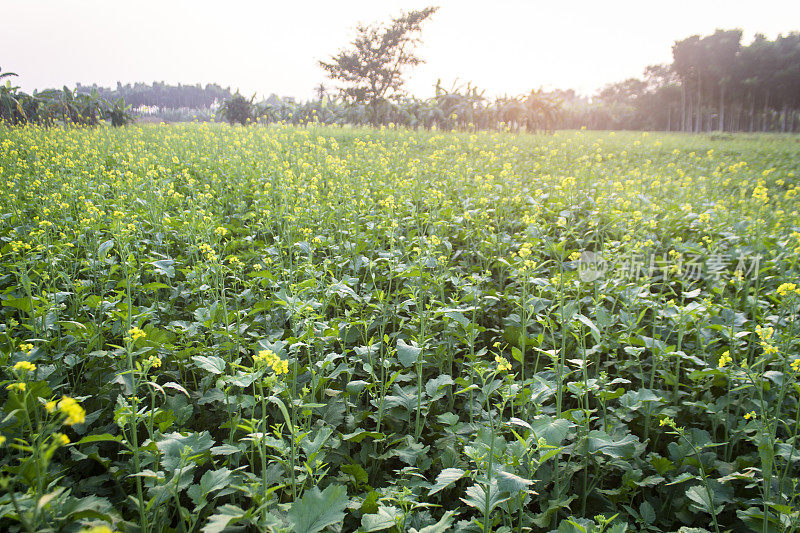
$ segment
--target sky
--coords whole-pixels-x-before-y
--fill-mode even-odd
[[[0,34],[0,68],[20,74],[15,83],[27,91],[80,83],[113,86],[118,82],[216,83],[263,97],[272,93],[304,99],[313,96],[314,87],[327,80],[319,64],[352,41],[356,24],[388,20],[401,12],[437,4],[441,8],[424,26],[419,54],[426,62],[407,74],[407,91],[422,98],[432,96],[437,78],[447,87],[472,81],[489,96],[524,94],[535,88],[572,88],[588,96],[609,83],[640,75],[647,65],[670,62],[672,42],[694,34],[710,34],[717,28],[742,28],[746,44],[759,32],[770,38],[800,28],[800,0],[676,0],[658,3],[645,0],[485,0],[409,0],[263,1],[149,0],[26,0],[2,5],[4,22]]]

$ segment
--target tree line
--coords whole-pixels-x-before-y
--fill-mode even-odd
[[[672,48],[673,60],[671,64],[650,66],[646,69],[642,78],[633,78],[606,86],[591,100],[579,97],[570,91],[559,91],[564,104],[563,127],[581,126],[600,129],[640,129],[691,132],[712,132],[763,131],[800,132],[800,33],[794,32],[770,40],[758,34],[750,44],[742,46],[742,30],[718,30],[707,36],[694,35],[675,42]]]
[[[232,94],[230,87],[224,88],[216,83],[203,86],[199,83],[192,85],[180,84],[174,85],[155,81],[151,84],[139,82],[133,84],[117,82],[115,89],[99,86],[95,84],[88,86],[78,83],[76,88],[79,93],[90,93],[96,90],[101,97],[113,100],[122,98],[134,108],[143,107],[153,107],[165,109],[178,109],[183,108],[198,109],[207,108],[231,98]]]
[[[390,99],[386,98],[373,102],[354,101],[333,95],[322,95],[315,100],[296,102],[291,99],[280,99],[274,96],[260,103],[236,93],[219,108],[220,117],[232,124],[237,123],[245,124],[281,122],[296,125],[315,123],[335,125],[362,125],[367,126],[396,125],[415,129],[468,130],[508,129],[513,131],[550,132],[557,127],[561,114],[561,104],[556,95],[539,90],[535,90],[524,96],[487,98],[473,86],[455,84],[448,90],[439,81],[436,86],[433,98],[423,99],[408,95]]]
[[[301,102],[273,95],[259,102],[216,84],[170,85],[163,82],[124,84],[111,88],[78,84],[75,89],[50,90],[28,95],[11,86],[9,79],[0,89],[0,119],[10,123],[67,121],[90,124],[113,113],[127,120],[129,108],[158,117],[185,120],[212,120],[216,112],[229,123],[282,122],[299,125],[311,122],[376,126],[394,124],[412,128],[477,130],[494,129],[549,131],[557,129],[658,130],[687,132],[800,131],[800,31],[770,39],[758,34],[750,44],[742,45],[742,30],[717,30],[709,36],[695,35],[673,43],[671,64],[647,66],[642,76],[610,84],[591,97],[578,95],[574,90],[532,90],[525,94],[489,98],[470,82],[446,88],[439,80],[432,97],[423,99],[408,94],[403,87],[409,70],[424,61],[416,54],[423,23],[437,12],[435,7],[403,13],[383,24],[358,25],[355,40],[320,65],[334,86],[318,85],[316,98]],[[168,110],[192,111],[169,115]]]
[[[648,66],[641,77],[610,84],[591,97],[583,97],[570,90],[544,91],[540,89],[521,95],[485,98],[484,93],[469,83],[446,90],[438,81],[433,98],[421,99],[408,95],[403,89],[405,70],[423,62],[414,52],[423,22],[437,11],[431,7],[401,15],[382,25],[359,26],[352,44],[319,64],[337,86],[333,97],[327,96],[328,90],[322,83],[317,89],[319,99],[300,104],[264,102],[243,115],[248,120],[281,120],[294,123],[310,121],[378,125],[391,123],[412,127],[451,129],[485,129],[508,128],[515,130],[544,131],[581,128],[679,131],[683,132],[800,131],[800,32],[793,32],[770,40],[759,33],[749,45],[742,45],[742,30],[717,30],[709,36],[695,35],[675,42],[672,48],[673,60],[670,64]],[[245,121],[225,108],[223,113],[230,122]],[[246,109],[245,100],[240,97],[239,110]]]
[[[404,91],[405,77],[410,69],[424,61],[416,53],[423,23],[436,13],[438,7],[428,7],[423,9],[404,13],[383,24],[359,25],[356,29],[356,36],[350,45],[319,65],[337,86],[333,97],[322,83],[317,88],[317,100],[304,103],[283,102],[276,98],[257,104],[237,93],[222,106],[221,115],[231,123],[280,120],[296,123],[312,121],[337,124],[400,125],[414,128],[467,129],[489,129],[506,128],[531,131],[550,131],[557,127],[560,116],[560,102],[550,94],[537,89],[519,96],[506,96],[489,99],[471,84],[447,89],[438,81],[433,98],[419,99]]]

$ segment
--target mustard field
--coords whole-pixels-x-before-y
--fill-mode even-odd
[[[800,140],[792,136],[561,132],[545,135],[273,126],[232,127],[211,123],[87,128],[0,127],[0,529],[5,531],[102,532],[342,531],[445,532],[797,531],[800,524],[800,331],[800,218],[798,211]]]

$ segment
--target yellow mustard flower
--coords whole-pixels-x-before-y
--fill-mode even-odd
[[[79,405],[77,401],[70,397],[66,396],[62,396],[62,398],[58,403],[58,407],[61,412],[67,416],[63,423],[66,425],[82,424],[85,420],[85,410]]]
[[[755,331],[762,341],[768,341],[772,336],[774,332],[774,328],[770,326],[768,327],[757,326]]]
[[[792,293],[796,294],[800,294],[800,290],[795,283],[783,283],[777,288],[776,293],[779,297],[784,297],[789,294]]]
[[[109,526],[105,525],[100,525],[98,526],[94,526],[89,528],[85,528],[81,529],[79,533],[115,533]]]
[[[497,372],[508,372],[512,367],[510,363],[506,358],[496,355],[495,357],[495,361],[497,364]]]
[[[36,369],[36,365],[28,361],[19,361],[13,367],[14,371],[19,372],[31,372]]]
[[[762,348],[765,355],[773,355],[778,353],[779,351],[775,346],[769,343],[765,342],[761,342],[760,344]]]
[[[22,382],[18,382],[16,383],[12,383],[6,386],[6,389],[10,391],[19,392],[25,392],[27,387],[26,388],[26,383]]]
[[[138,339],[146,337],[146,333],[138,327],[134,327],[127,331],[129,339],[133,342],[137,341]]]
[[[254,358],[255,367],[270,367],[275,374],[279,375],[288,373],[288,362],[282,359],[273,351],[269,349],[259,351],[257,355]]]

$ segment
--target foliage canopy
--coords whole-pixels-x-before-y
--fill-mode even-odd
[[[342,83],[341,92],[346,98],[359,103],[367,103],[373,110],[385,97],[402,94],[404,82],[403,73],[406,68],[416,66],[424,61],[414,53],[416,46],[421,42],[419,36],[423,22],[437,11],[439,7],[428,7],[424,9],[404,13],[390,21],[388,25],[377,24],[367,25],[360,24],[357,28],[357,35],[350,48],[341,51],[327,62],[320,60],[320,65],[328,74],[331,79]]]

